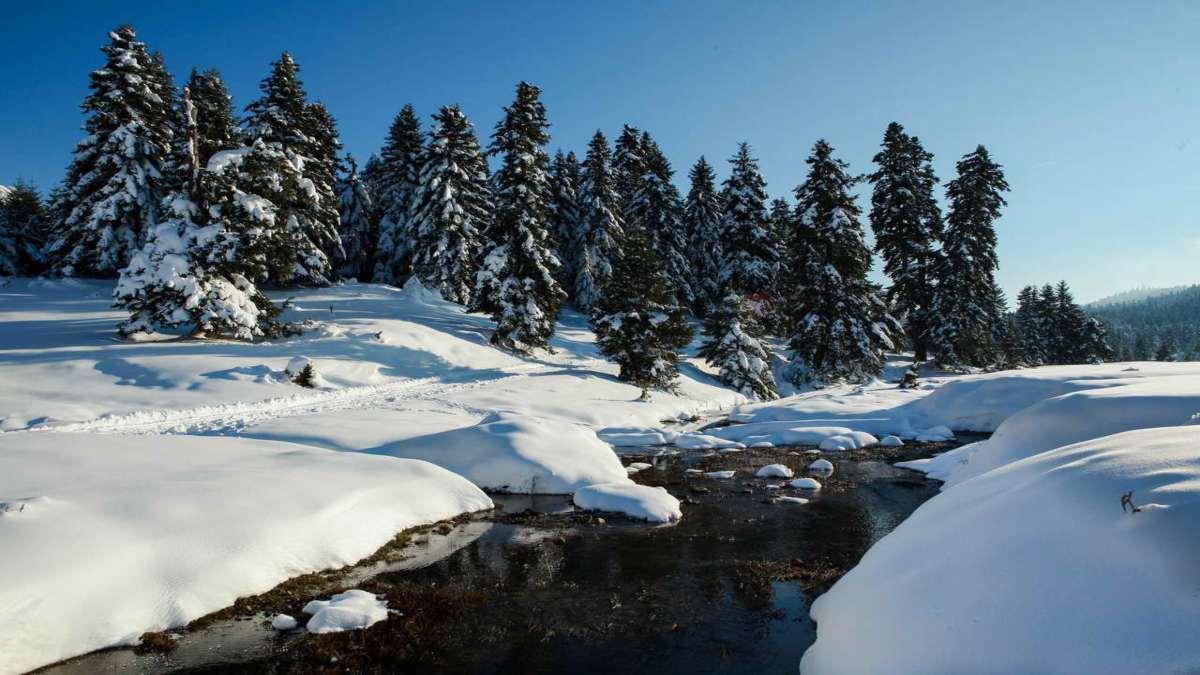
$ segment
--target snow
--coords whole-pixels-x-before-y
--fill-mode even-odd
[[[791,481],[788,485],[793,488],[798,489],[818,490],[822,487],[821,483],[815,479],[808,477],[804,477]]]
[[[1194,363],[1051,367],[950,379],[906,414],[933,420],[935,402],[947,427],[996,431],[991,437],[926,460],[903,463],[946,481],[942,491],[867,552],[861,563],[814,603],[811,614],[819,625],[818,638],[801,662],[804,673],[1113,672],[1178,672],[1200,661],[1194,630],[1200,618],[1195,596],[1194,562],[1200,553],[1194,533],[1200,525],[1200,447],[1192,415],[1200,409],[1200,373]],[[1138,513],[1123,511],[1119,498],[1131,490]]]
[[[272,619],[271,625],[274,630],[281,631],[289,631],[294,630],[299,626],[299,622],[292,616],[284,614],[279,614]]]
[[[621,447],[637,447],[672,444],[680,434],[672,431],[659,429],[634,427],[630,428],[610,428],[601,430],[596,434],[604,441],[614,446]]]
[[[621,481],[627,478],[627,471],[611,448],[585,426],[559,420],[503,412],[490,414],[476,425],[412,438],[376,448],[372,452],[433,462],[465,477],[481,487],[497,491],[550,494],[572,493],[588,485]]]
[[[774,501],[778,502],[801,505],[807,504],[810,500],[803,498],[784,495],[774,497]]]
[[[311,633],[329,633],[368,628],[372,625],[388,618],[387,601],[378,599],[374,594],[357,589],[353,589],[334,595],[328,601],[318,600],[310,601],[301,611],[312,616],[306,624],[306,629]]]
[[[770,464],[763,467],[756,472],[756,477],[761,478],[790,478],[794,475],[792,470],[787,466],[780,464]]]
[[[821,441],[819,449],[823,451],[831,451],[854,450],[872,446],[878,444],[878,440],[869,433],[858,431],[849,431],[848,433],[831,436]]]
[[[904,445],[904,441],[896,435],[888,435],[879,440],[879,445],[883,447],[901,447]]]
[[[285,442],[197,436],[139,436],[32,432],[18,432],[0,436],[0,501],[21,501],[25,509],[0,515],[0,610],[0,672],[21,672],[104,646],[134,644],[142,633],[181,625],[297,575],[352,563],[374,552],[400,530],[491,507],[491,500],[467,480],[425,462],[329,451]]]
[[[730,479],[735,475],[736,471],[734,470],[722,470],[703,473],[704,477],[715,479]]]
[[[684,449],[742,449],[746,447],[743,443],[697,432],[678,434],[673,442],[674,446]]]
[[[821,458],[823,459],[818,459],[809,464],[808,468],[810,471],[824,473],[831,473],[835,470],[833,465],[829,460]]]
[[[658,523],[665,523],[679,520],[682,516],[679,500],[669,494],[665,488],[645,486],[628,482],[590,485],[575,492],[573,500],[577,507],[587,510],[622,513],[634,519]]]

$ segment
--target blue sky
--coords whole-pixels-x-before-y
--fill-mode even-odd
[[[441,105],[457,101],[485,137],[522,78],[542,86],[552,125],[552,146],[581,150],[596,127],[614,135],[625,121],[650,131],[673,160],[682,186],[689,165],[703,153],[723,170],[739,139],[753,144],[773,196],[788,195],[803,178],[806,154],[816,138],[826,137],[857,172],[867,172],[887,122],[898,120],[936,155],[938,175],[948,181],[956,159],[982,142],[1004,166],[1013,189],[999,226],[1000,282],[1011,294],[1022,285],[1067,278],[1083,301],[1132,287],[1200,283],[1200,39],[1200,2],[880,2],[828,3],[751,1],[358,3],[150,2],[27,3],[1,0],[0,184],[24,177],[46,189],[60,178],[83,123],[78,108],[108,29],[130,21],[151,48],[161,50],[178,80],[195,66],[222,71],[240,109],[257,94],[257,83],[284,48],[295,55],[310,95],[325,102],[338,119],[345,148],[363,159],[378,147],[396,110],[411,101],[425,119]]]

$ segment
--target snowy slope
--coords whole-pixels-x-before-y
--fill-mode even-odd
[[[400,530],[493,506],[489,498],[465,479],[426,462],[333,452],[286,443],[205,437],[169,436],[153,438],[90,434],[21,432],[0,436],[0,595],[0,673],[15,673],[108,645],[134,643],[143,632],[177,626],[231,604],[237,597],[263,591],[297,574],[350,564],[372,553]]]

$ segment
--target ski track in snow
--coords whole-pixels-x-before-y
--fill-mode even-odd
[[[404,409],[406,402],[435,400],[441,404],[481,416],[491,412],[464,404],[445,400],[447,395],[529,376],[533,372],[547,369],[539,365],[527,364],[500,369],[507,374],[500,377],[449,381],[444,377],[409,379],[377,385],[367,385],[252,401],[243,401],[179,409],[149,409],[103,416],[92,420],[32,427],[30,431],[72,433],[171,434],[216,435],[234,434],[257,423],[283,417],[295,417],[349,409]]]

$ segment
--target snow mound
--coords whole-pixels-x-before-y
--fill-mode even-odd
[[[819,449],[823,451],[833,451],[856,450],[875,445],[879,442],[874,436],[865,432],[857,431],[851,431],[851,432],[828,437],[820,443]]]
[[[292,616],[284,614],[279,614],[273,618],[271,625],[274,630],[281,631],[288,631],[295,630],[299,625],[298,621]]]
[[[763,467],[756,472],[756,477],[761,478],[790,478],[794,475],[792,470],[788,467],[782,464],[771,464]]]
[[[1195,640],[1195,627],[1200,624],[1200,603],[1195,602],[1197,562],[1200,550],[1200,445],[1195,427],[1179,426],[1131,431],[1058,448],[1014,462],[954,486],[930,500],[866,553],[860,564],[813,604],[812,616],[819,624],[817,643],[804,655],[801,671],[808,674],[892,672],[900,673],[1031,672],[1125,673],[1182,672],[1200,662],[1200,641]],[[1099,410],[1116,414],[1120,407],[1091,394],[1067,405],[1083,424],[1101,428],[1109,425]],[[1118,498],[1131,489],[1136,504],[1157,504],[1138,513],[1122,512]],[[1062,432],[1040,425],[1049,443]],[[1138,406],[1142,414],[1153,414],[1154,405]]]
[[[589,510],[622,513],[634,519],[660,523],[676,521],[682,517],[680,502],[663,487],[651,487],[628,482],[591,485],[577,490],[572,500],[579,508]]]
[[[597,436],[606,443],[618,447],[630,447],[664,445],[671,445],[678,436],[677,432],[667,430],[638,427],[626,427],[624,428],[608,428],[597,432]]]
[[[774,501],[779,502],[801,505],[808,504],[810,500],[803,498],[783,495],[774,498]]]
[[[954,440],[955,436],[953,432],[949,427],[943,425],[939,425],[924,430],[917,435],[915,440],[918,442],[941,442]]]
[[[703,473],[704,477],[715,479],[730,479],[735,475],[736,471],[734,470],[722,470],[720,471],[714,471]]]
[[[813,478],[809,477],[803,477],[790,482],[789,486],[796,489],[805,489],[816,490],[821,489],[822,486],[820,482]]]
[[[747,446],[740,442],[719,437],[714,435],[693,432],[677,435],[672,444],[683,449],[742,449]]]
[[[132,436],[33,432],[4,433],[0,445],[0,502],[11,496],[45,495],[15,517],[0,517],[0,607],[0,672],[22,672],[99,648],[134,644],[142,633],[179,626],[300,574],[351,564],[371,554],[400,530],[492,507],[492,501],[469,481],[429,463],[352,453],[339,453],[291,443],[199,436]]]
[[[332,596],[328,601],[315,600],[306,604],[302,611],[312,615],[305,627],[311,633],[330,633],[369,628],[373,624],[388,619],[387,601],[377,599],[374,594],[357,589],[353,589]]]
[[[814,472],[830,474],[834,471],[834,465],[829,460],[821,458],[823,459],[818,459],[809,464],[808,469]]]
[[[588,485],[627,481],[627,471],[611,448],[587,427],[565,421],[541,418],[506,412],[490,414],[476,425],[408,439],[384,446],[373,451],[391,456],[425,460],[459,474],[482,488],[497,491],[520,493],[568,494]]]
[[[879,441],[880,446],[885,447],[900,447],[904,445],[904,441],[896,435],[887,435]]]

